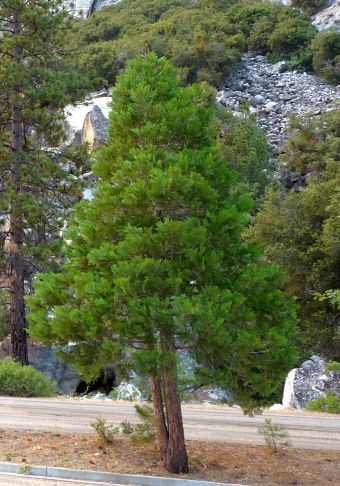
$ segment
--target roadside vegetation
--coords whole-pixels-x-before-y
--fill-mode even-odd
[[[323,396],[313,401],[308,403],[307,410],[311,411],[327,413],[336,414],[340,414],[340,397],[330,392]]]
[[[30,397],[41,397],[56,396],[56,391],[55,384],[50,381],[44,374],[30,366],[23,366],[20,364],[9,358],[0,360],[0,395],[5,396]]]
[[[178,477],[182,479],[193,479],[203,481],[214,481],[220,483],[245,484],[254,486],[285,485],[288,479],[291,484],[306,486],[316,485],[333,486],[338,483],[339,471],[339,452],[330,450],[311,450],[292,448],[279,449],[276,454],[269,453],[267,446],[257,445],[229,444],[218,442],[204,442],[189,440],[188,447],[190,462],[190,473]],[[73,434],[47,433],[8,431],[1,430],[0,460],[14,463],[43,465],[50,464],[61,467],[114,473],[165,476],[174,477],[165,472],[156,447],[152,444],[136,444],[124,437],[116,437],[113,444],[101,446],[98,442],[98,437],[93,434]]]

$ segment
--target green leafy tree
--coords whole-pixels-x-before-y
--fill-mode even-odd
[[[269,183],[270,183],[273,170],[269,165],[270,151],[266,135],[257,125],[255,120],[250,117],[240,118],[233,116],[231,112],[219,106],[216,114],[218,133],[218,142],[220,146],[224,157],[227,162],[229,167],[237,172],[237,176],[239,180],[253,195],[258,204],[261,199]]]
[[[265,55],[272,61],[278,61],[284,59],[288,60],[294,63],[297,67],[301,65],[306,68],[312,68],[311,63],[311,54],[309,51],[310,44],[317,32],[315,28],[311,24],[310,18],[300,12],[293,9],[289,6],[267,2],[258,2],[246,2],[231,6],[226,15],[230,22],[238,28],[244,35],[247,41],[248,48],[252,51]]]
[[[340,110],[337,109],[324,113],[318,117],[312,114],[308,114],[302,117],[293,116],[290,121],[289,130],[289,136],[282,149],[282,153],[280,157],[280,170],[283,172],[296,172],[305,175],[309,173],[319,174],[324,173],[328,161],[333,161],[335,165],[340,163]]]
[[[165,468],[172,473],[188,472],[188,465],[177,376],[177,351],[186,347],[197,362],[197,378],[203,383],[214,383],[231,388],[238,403],[251,408],[272,399],[280,388],[285,375],[296,358],[293,342],[295,333],[295,306],[293,301],[287,301],[282,293],[283,277],[277,266],[263,265],[255,247],[242,242],[240,234],[253,205],[247,194],[235,187],[233,177],[215,142],[216,133],[212,121],[215,108],[215,93],[204,84],[181,88],[178,71],[163,58],[151,54],[130,62],[126,73],[119,78],[113,92],[113,109],[108,145],[99,152],[95,166],[100,182],[92,200],[82,202],[78,207],[68,235],[71,242],[67,247],[68,261],[62,272],[39,276],[34,297],[30,298],[30,334],[43,341],[64,344],[71,340],[76,344],[64,358],[74,363],[89,377],[94,375],[109,361],[150,377],[158,441]]]
[[[12,348],[13,357],[22,364],[27,364],[26,328],[24,295],[37,265],[36,256],[48,261],[54,255],[55,247],[45,244],[47,240],[54,241],[60,239],[59,232],[63,222],[63,212],[77,193],[65,167],[68,160],[67,154],[55,147],[63,141],[62,121],[63,117],[61,109],[77,92],[78,80],[64,63],[62,57],[64,31],[67,27],[67,16],[62,8],[62,0],[2,0],[0,4],[0,54],[1,58],[0,73],[0,239],[4,250],[0,253],[0,285],[10,291],[10,309]]]
[[[8,293],[4,289],[0,289],[0,341],[2,341],[10,332],[10,321],[9,306],[9,302],[10,298]]]
[[[312,43],[313,63],[314,71],[325,78],[329,82],[333,84],[340,84],[340,32],[333,30],[325,32],[320,32],[314,39]]]
[[[340,289],[339,277],[340,273],[339,195],[340,173],[338,144],[339,140],[338,134],[325,134],[326,119],[334,120],[335,113],[330,113],[319,118],[318,122],[313,123],[313,131],[305,118],[301,123],[301,130],[295,129],[288,143],[287,159],[290,166],[300,168],[304,173],[314,167],[314,175],[307,179],[309,185],[300,191],[269,190],[261,209],[254,219],[254,224],[245,232],[245,236],[251,241],[260,243],[265,249],[266,258],[271,262],[281,263],[287,275],[287,291],[298,298],[301,334],[302,340],[301,344],[303,354],[320,353],[332,358],[339,356],[340,331],[338,311],[328,299],[321,299],[317,297],[330,289]]]
[[[286,12],[283,12],[278,15],[277,25],[268,40],[269,51],[268,55],[271,60],[278,61],[282,59],[292,59],[306,56],[305,55],[305,50],[310,44],[316,33],[316,29],[310,23],[309,19],[305,17],[296,15],[290,15]]]

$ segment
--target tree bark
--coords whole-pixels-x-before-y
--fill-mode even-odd
[[[10,209],[9,220],[9,235],[7,244],[10,262],[9,277],[11,296],[10,310],[11,324],[12,357],[17,361],[23,364],[28,364],[25,307],[23,244],[23,233],[22,224],[23,220],[20,197],[21,189],[21,171],[23,152],[23,134],[22,109],[20,100],[21,92],[19,83],[15,82],[10,96],[11,110],[11,146],[13,159],[11,165],[11,189],[15,193],[16,201],[12,200]],[[21,31],[22,26],[21,22],[17,18],[13,18],[11,24],[12,36],[19,36]],[[20,55],[20,48],[19,42],[14,45],[12,54],[14,59],[19,61]]]
[[[151,378],[152,390],[152,394],[155,417],[156,426],[158,442],[160,450],[162,460],[165,460],[166,455],[168,446],[168,431],[167,427],[163,401],[160,381],[157,377],[153,376]]]
[[[168,430],[169,435],[167,451],[164,460],[164,466],[166,470],[172,473],[185,473],[189,472],[188,459],[185,442],[183,422],[180,398],[177,386],[177,381],[176,364],[175,360],[168,360],[163,366],[162,374],[163,376],[163,387],[164,399],[166,407]],[[168,351],[172,349],[167,346]]]

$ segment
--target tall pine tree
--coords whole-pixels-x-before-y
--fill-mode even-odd
[[[62,121],[62,109],[80,85],[76,76],[69,72],[63,61],[64,38],[69,21],[61,0],[0,0],[0,235],[2,243],[0,258],[0,285],[9,291],[12,347],[13,358],[27,365],[26,328],[24,294],[37,265],[36,256],[46,261],[55,253],[45,243],[59,237],[60,227],[63,223],[62,213],[75,195],[75,189],[66,170],[67,155],[56,148],[63,140]]]
[[[188,466],[177,377],[177,351],[185,347],[197,362],[197,378],[203,383],[215,383],[231,387],[238,402],[252,407],[274,396],[296,355],[293,344],[295,324],[294,302],[285,300],[282,290],[282,276],[277,267],[261,265],[255,248],[242,242],[240,235],[252,206],[248,195],[233,187],[233,176],[217,148],[212,120],[215,104],[215,93],[203,84],[181,88],[178,73],[168,62],[151,54],[130,63],[126,73],[120,77],[114,89],[109,143],[99,154],[94,168],[101,181],[92,200],[80,203],[69,232],[68,260],[63,272],[40,276],[35,294],[30,300],[30,334],[46,342],[75,343],[65,358],[73,362],[91,379],[105,363],[113,359],[117,365],[148,375],[151,385],[159,445],[165,468],[172,473],[188,472]]]

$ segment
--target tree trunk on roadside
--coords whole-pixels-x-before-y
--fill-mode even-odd
[[[164,461],[164,466],[166,470],[172,473],[185,473],[189,472],[188,459],[185,442],[181,404],[177,384],[176,364],[175,360],[165,363],[162,370],[163,384],[163,390],[167,416],[168,434],[169,434],[168,445]]]
[[[15,193],[18,203],[12,199],[10,210],[9,219],[9,227],[7,245],[10,260],[9,279],[11,295],[10,311],[11,321],[12,358],[23,364],[28,364],[26,327],[25,312],[25,305],[23,243],[22,214],[20,197],[21,189],[21,172],[23,152],[23,135],[22,110],[20,100],[21,95],[20,84],[16,81],[13,86],[13,90],[10,97],[11,109],[11,146],[13,157],[11,165],[11,186]],[[11,22],[12,36],[19,36],[22,28],[21,22],[14,17]],[[12,53],[14,59],[20,59],[20,50],[19,43],[16,43]]]
[[[151,377],[152,391],[152,395],[155,417],[155,423],[157,432],[157,436],[161,455],[162,460],[165,460],[166,455],[168,446],[168,439],[169,439],[167,427],[162,394],[160,380],[154,376]]]

